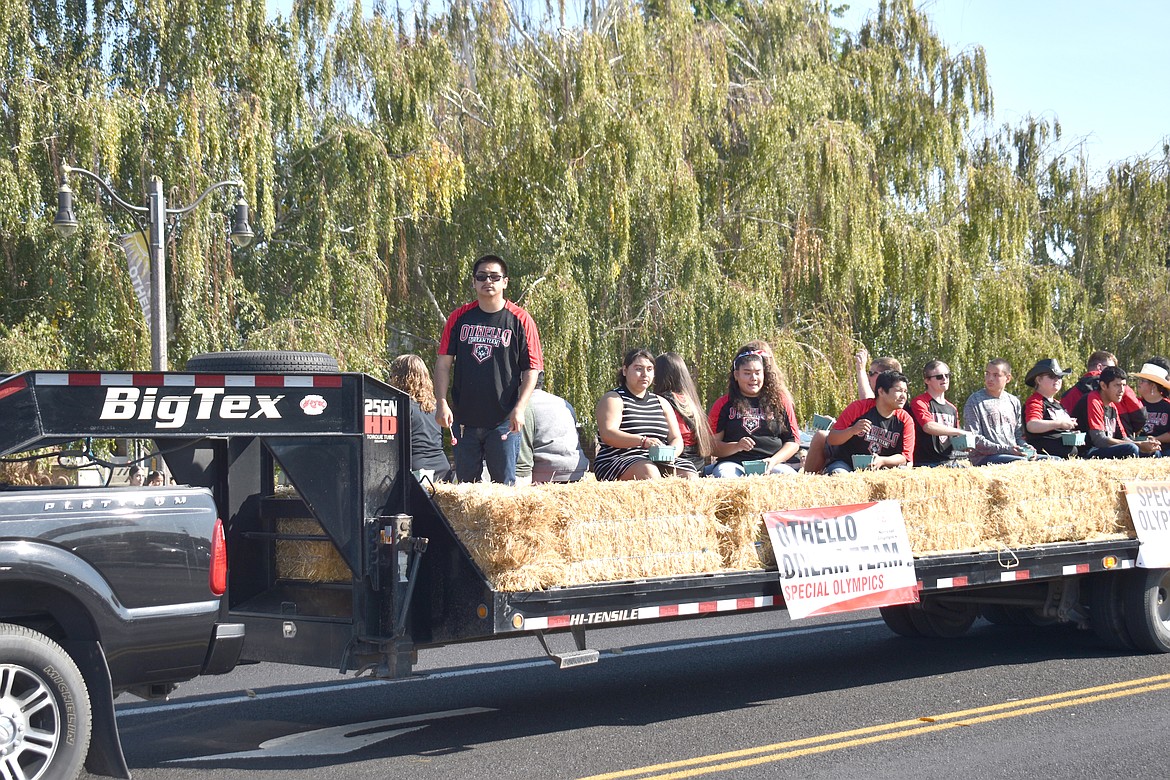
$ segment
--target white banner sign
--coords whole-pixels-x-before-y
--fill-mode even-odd
[[[1135,482],[1122,483],[1131,517],[1140,541],[1137,566],[1144,568],[1170,568],[1170,482]]]
[[[913,558],[899,505],[895,500],[862,504],[764,513],[764,518],[775,554],[784,597],[789,615],[792,619],[919,601]]]
[[[127,257],[130,278],[135,292],[148,324],[152,322],[151,318],[150,269],[150,258],[147,242],[142,233],[137,231],[120,236],[119,243]]]

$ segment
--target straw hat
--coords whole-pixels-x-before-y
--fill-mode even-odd
[[[1132,373],[1131,376],[1141,378],[1153,382],[1170,391],[1170,372],[1160,366],[1150,363],[1146,363],[1142,366],[1141,371]]]
[[[1026,385],[1034,388],[1037,377],[1046,374],[1051,374],[1059,378],[1062,378],[1072,373],[1072,370],[1063,370],[1059,363],[1056,359],[1042,359],[1037,362],[1027,374],[1025,380]]]

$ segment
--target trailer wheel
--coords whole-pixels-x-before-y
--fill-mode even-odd
[[[32,779],[73,778],[79,774],[88,751],[92,721],[89,694],[81,673],[72,659],[60,646],[44,635],[20,625],[0,624],[0,776]]]
[[[1170,569],[1142,569],[1132,572],[1122,587],[1125,623],[1132,641],[1137,649],[1153,653],[1170,653]]]
[[[1123,650],[1137,649],[1126,622],[1123,597],[1126,581],[1124,572],[1116,571],[1099,574],[1093,577],[1090,585],[1089,608],[1092,628],[1099,639],[1111,648]]]
[[[977,606],[965,603],[951,603],[939,601],[924,601],[909,611],[910,617],[922,636],[947,639],[959,637],[966,633],[980,614]]]
[[[185,369],[189,371],[211,372],[215,373],[244,372],[279,373],[286,374],[309,373],[336,373],[340,370],[337,361],[334,357],[323,353],[288,351],[236,351],[198,354],[193,356],[186,362]]]
[[[900,636],[911,638],[920,638],[923,634],[914,623],[910,616],[910,610],[917,605],[911,604],[896,605],[880,607],[879,611],[888,628]]]

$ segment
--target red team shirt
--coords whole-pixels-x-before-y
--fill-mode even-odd
[[[873,426],[865,439],[854,436],[844,443],[834,447],[835,458],[849,462],[852,454],[871,454],[886,456],[900,453],[905,457],[907,465],[913,465],[916,433],[913,419],[905,409],[897,408],[889,418],[883,418],[877,410],[875,399],[861,399],[848,405],[832,426],[834,430],[845,430],[862,417],[870,420]]]
[[[499,312],[483,312],[477,301],[466,304],[452,313],[445,324],[437,354],[455,356],[451,389],[455,423],[475,427],[494,427],[507,418],[517,403],[522,372],[526,370],[544,370],[543,355],[537,329],[533,320],[524,309],[507,300]]]
[[[936,422],[952,427],[957,427],[959,416],[957,408],[948,401],[935,401],[929,393],[924,393],[911,400],[909,405],[910,413],[915,424],[915,433],[914,462],[920,464],[944,462],[953,459],[953,448],[948,436],[936,436],[927,434],[922,430],[924,423]]]

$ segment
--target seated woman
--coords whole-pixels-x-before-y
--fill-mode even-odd
[[[785,404],[787,394],[782,374],[768,350],[754,349],[750,344],[736,355],[732,365],[727,396],[715,404],[718,409],[714,430],[714,453],[717,459],[713,472],[716,477],[745,476],[745,462],[760,460],[765,461],[765,473],[796,473],[786,462],[799,452],[799,443]]]
[[[433,472],[433,481],[450,481],[454,475],[450,464],[443,450],[441,432],[434,415],[437,403],[430,374],[422,358],[412,354],[398,356],[392,361],[389,374],[389,383],[407,394],[410,398],[410,445],[411,457],[410,470],[418,472]]]
[[[598,447],[593,469],[598,480],[660,479],[664,472],[683,477],[696,477],[697,473],[689,461],[679,458],[669,462],[657,462],[650,459],[650,448],[657,445],[673,446],[679,454],[682,450],[682,437],[676,420],[666,400],[649,391],[654,379],[654,357],[645,349],[634,349],[627,353],[617,377],[619,386],[604,394],[597,404]]]
[[[1063,369],[1056,359],[1042,359],[1036,363],[1026,376],[1025,384],[1035,390],[1027,399],[1024,405],[1025,430],[1024,435],[1025,441],[1038,452],[1060,458],[1067,458],[1078,452],[1076,444],[1063,444],[1061,433],[1077,431],[1077,423],[1067,412],[1056,397],[1061,389],[1064,377],[1073,372]]]
[[[679,426],[684,447],[681,457],[689,461],[700,472],[708,465],[713,449],[713,438],[709,423],[703,414],[696,387],[682,357],[674,352],[665,352],[655,359],[654,391],[668,402]]]

